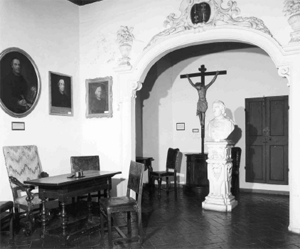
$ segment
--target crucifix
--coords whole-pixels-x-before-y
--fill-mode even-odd
[[[197,111],[196,115],[199,116],[200,123],[201,127],[201,153],[204,154],[204,148],[205,126],[205,113],[208,107],[207,101],[206,98],[206,92],[209,87],[214,83],[218,75],[224,75],[228,72],[226,71],[216,71],[206,72],[207,69],[206,69],[204,65],[200,65],[202,66],[197,70],[201,71],[199,73],[195,73],[183,75],[180,76],[180,78],[187,78],[190,84],[197,90],[199,98],[197,104]],[[212,76],[210,75],[214,75],[214,77],[211,81],[211,82],[206,85],[205,84],[205,76]],[[193,77],[198,77],[199,75],[201,81],[194,84],[190,78]]]

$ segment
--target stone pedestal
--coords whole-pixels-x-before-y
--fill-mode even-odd
[[[232,168],[231,149],[234,145],[229,141],[223,141],[217,142],[214,141],[210,142],[206,142],[208,150],[207,168],[208,172],[209,186],[209,193],[204,202],[202,202],[202,208],[206,210],[211,210],[225,212],[230,212],[238,203],[235,198],[231,193],[231,184]]]

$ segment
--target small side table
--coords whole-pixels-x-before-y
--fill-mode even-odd
[[[143,163],[145,166],[145,170],[148,169],[148,184],[151,185],[150,173],[153,172],[152,164],[152,160],[153,161],[155,160],[151,157],[141,157],[137,156],[136,158],[136,162]]]
[[[208,154],[204,153],[205,154],[199,153],[188,153],[186,154],[185,154],[187,158],[187,167],[186,186],[189,187],[207,187],[209,186],[209,182],[207,174],[207,163],[206,161],[208,157]]]

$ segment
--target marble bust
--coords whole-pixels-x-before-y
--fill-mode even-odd
[[[218,100],[213,103],[213,110],[214,118],[209,122],[208,127],[208,134],[210,138],[214,141],[220,141],[225,140],[234,129],[235,124],[230,118],[226,117],[225,109],[225,105],[222,101]]]

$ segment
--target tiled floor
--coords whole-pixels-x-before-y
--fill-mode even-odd
[[[160,200],[155,192],[152,196],[146,188],[143,194],[143,217],[144,239],[142,246],[134,242],[127,244],[119,244],[114,246],[114,248],[164,248],[168,249],[179,248],[203,248],[207,249],[216,248],[240,249],[247,248],[300,248],[300,235],[292,233],[288,231],[289,219],[289,197],[280,195],[255,194],[251,193],[241,192],[237,198],[239,205],[231,212],[227,213],[203,210],[200,205],[204,199],[204,193],[189,191],[184,188],[179,188],[177,199],[175,199],[173,191],[168,195],[162,191],[162,196]],[[14,244],[8,244],[8,234],[4,233],[1,234],[1,248],[61,248],[59,240],[52,237],[48,237],[44,240],[39,239],[40,229],[37,229],[31,237],[25,237],[22,232],[16,234]],[[108,248],[107,235],[102,239],[98,231],[87,234],[80,234],[70,239],[69,248]]]

